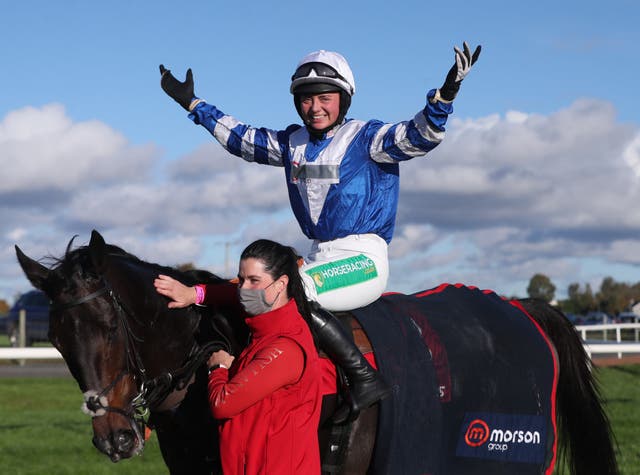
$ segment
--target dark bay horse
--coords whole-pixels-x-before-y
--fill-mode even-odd
[[[18,261],[31,283],[46,293],[52,301],[49,338],[64,358],[84,396],[83,410],[92,417],[94,445],[115,462],[143,451],[145,424],[156,430],[163,457],[172,474],[220,474],[216,423],[209,413],[204,362],[210,353],[219,347],[238,355],[247,339],[247,330],[242,319],[232,317],[231,309],[191,307],[183,309],[168,309],[166,299],[157,294],[151,283],[159,273],[170,275],[188,285],[200,282],[214,282],[220,279],[204,271],[185,272],[142,261],[118,247],[106,243],[98,232],[93,231],[89,245],[72,249],[73,238],[64,255],[49,268],[28,257],[16,246]],[[484,473],[540,473],[551,474],[557,458],[566,457],[572,474],[618,474],[609,422],[603,410],[590,362],[574,329],[561,312],[540,301],[525,299],[517,303],[532,319],[550,342],[552,358],[559,370],[553,380],[553,430],[548,438],[549,453],[544,468],[537,472],[526,472],[494,456],[493,465],[474,465],[465,450],[474,450],[490,438],[477,439],[480,419],[473,420],[463,437],[467,444],[458,455],[466,464],[459,465],[443,462],[434,465],[433,473],[479,474]],[[393,469],[377,472],[372,468],[372,459],[381,446],[377,429],[381,421],[377,406],[362,413],[353,424],[338,473],[396,473]],[[499,430],[501,441],[516,442],[515,438],[533,438],[534,432]],[[331,425],[324,421],[320,430],[321,445],[327,445]],[[453,372],[452,391],[465,387]],[[494,443],[492,431],[490,442],[498,450],[504,450],[506,443]],[[464,344],[449,354],[466,354]],[[491,343],[491,334],[481,336]],[[425,408],[412,408],[417,414]],[[321,447],[322,453],[328,453],[328,447]]]

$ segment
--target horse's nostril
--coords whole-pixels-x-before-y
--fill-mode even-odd
[[[128,431],[120,431],[117,435],[115,439],[115,444],[119,452],[127,452],[132,449],[134,443],[135,437],[132,431],[126,430]]]

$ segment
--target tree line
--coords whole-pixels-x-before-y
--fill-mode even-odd
[[[565,313],[584,314],[593,311],[603,311],[610,315],[617,315],[622,312],[628,311],[632,305],[640,301],[640,282],[633,284],[618,282],[612,277],[606,277],[602,282],[598,290],[594,291],[588,283],[584,286],[578,283],[571,283],[567,289],[567,299],[557,301],[560,309]],[[530,280],[527,290],[529,297],[542,299],[551,303],[555,297],[556,286],[552,282],[549,277],[543,274],[535,274]]]

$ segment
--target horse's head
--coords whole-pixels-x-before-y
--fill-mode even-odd
[[[170,387],[177,372],[188,379],[194,374],[184,369],[185,362],[196,351],[195,335],[200,316],[193,308],[168,310],[166,298],[159,296],[153,287],[153,278],[162,271],[179,279],[183,276],[174,270],[143,262],[119,248],[105,243],[99,232],[93,231],[89,245],[71,250],[73,238],[69,244],[64,257],[56,260],[50,269],[28,257],[16,246],[18,261],[31,283],[46,293],[51,300],[49,338],[62,355],[84,396],[83,411],[92,416],[95,446],[114,461],[140,453],[144,445],[142,412],[166,401],[167,393],[157,392],[160,386]],[[188,381],[183,381],[178,389],[184,391]]]

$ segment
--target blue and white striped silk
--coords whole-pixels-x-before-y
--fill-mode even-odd
[[[356,234],[377,234],[389,244],[394,229],[399,187],[399,162],[425,155],[443,141],[447,117],[454,110],[451,103],[428,101],[436,95],[433,89],[427,96],[426,107],[411,120],[390,124],[375,120],[366,121],[347,120],[321,138],[311,137],[306,128],[300,125],[292,125],[281,131],[252,127],[204,102],[197,105],[189,116],[197,124],[204,126],[228,152],[250,162],[284,167],[291,206],[304,234],[311,239],[326,241]]]

